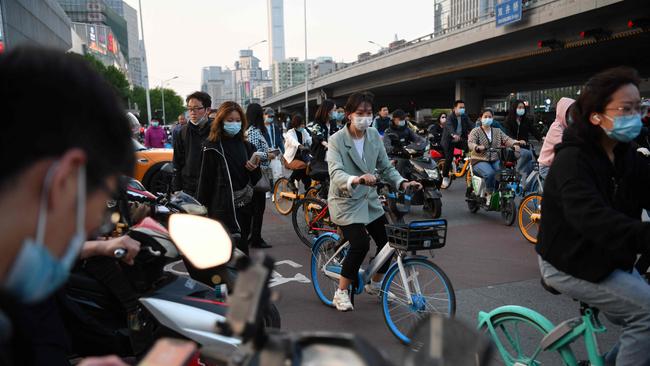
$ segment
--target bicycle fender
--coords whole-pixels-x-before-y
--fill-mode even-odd
[[[327,232],[329,233],[324,233],[313,239],[312,246],[313,249],[315,247],[317,243],[321,242],[328,238],[332,238],[337,241],[338,241],[340,240],[340,236],[338,234],[334,233],[331,233]]]
[[[482,311],[478,312],[478,328],[479,330],[490,323],[492,318],[497,315],[507,313],[511,313],[520,314],[534,320],[536,322],[548,332],[554,329],[553,323],[541,314],[531,309],[516,305],[505,305],[497,308],[487,313]]]

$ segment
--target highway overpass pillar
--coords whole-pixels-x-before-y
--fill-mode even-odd
[[[456,100],[460,99],[464,101],[466,105],[467,113],[476,114],[480,113],[480,111],[483,105],[483,90],[475,80],[467,79],[457,79],[455,85],[455,98]]]

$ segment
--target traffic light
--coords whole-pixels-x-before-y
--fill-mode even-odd
[[[633,19],[628,21],[628,28],[632,29],[635,28],[641,28],[645,31],[650,30],[650,18],[636,18],[638,19]]]
[[[580,38],[584,39],[591,38],[596,39],[594,40],[599,40],[610,37],[612,35],[612,31],[603,29],[604,28],[595,28],[591,29],[580,32]]]
[[[542,40],[538,41],[538,48],[545,48],[547,47],[553,49],[553,50],[563,48],[564,46],[564,42],[556,39],[549,39],[545,40]]]

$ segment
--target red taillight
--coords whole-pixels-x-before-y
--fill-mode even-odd
[[[629,20],[627,24],[628,28],[634,28],[635,24],[634,21],[630,20]]]
[[[221,306],[228,307],[228,304],[214,300],[197,298],[191,297],[186,297],[183,299],[190,301],[205,303],[207,303]]]
[[[542,48],[543,46],[543,41],[538,41],[537,46],[538,44],[538,48]]]
[[[585,38],[586,33],[584,32],[586,31],[581,31],[580,34],[580,38]]]

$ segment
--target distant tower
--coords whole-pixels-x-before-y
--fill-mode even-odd
[[[267,0],[268,14],[268,34],[269,56],[269,65],[271,66],[275,62],[279,62],[285,60],[285,48],[284,23],[283,0]]]

